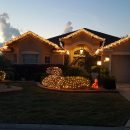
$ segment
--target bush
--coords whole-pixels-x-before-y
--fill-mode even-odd
[[[55,89],[62,89],[66,90],[64,89],[70,90],[68,89],[72,90],[83,89],[90,87],[90,80],[80,76],[67,76],[67,77],[52,75],[50,75],[46,77],[42,80],[42,83],[45,87]]]
[[[14,65],[13,66],[14,72],[15,74],[14,79],[17,80],[23,80],[21,79],[29,80],[40,81],[47,75],[46,73],[46,69],[49,67],[54,66],[56,65],[46,65],[42,64],[44,65],[32,64],[21,64],[17,65],[18,64]],[[61,67],[64,65],[58,65],[57,66]]]
[[[82,76],[88,78],[90,78],[90,76],[87,71],[82,69],[78,67],[66,67],[64,68],[63,69],[63,75],[66,76]]]
[[[4,71],[0,71],[0,81],[3,81],[5,79],[6,73]]]
[[[103,79],[103,84],[102,84],[104,88],[109,89],[116,89],[116,81],[114,77],[109,77],[111,76],[108,77]]]

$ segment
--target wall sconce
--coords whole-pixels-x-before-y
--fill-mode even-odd
[[[80,49],[80,53],[82,56],[83,52],[83,49]]]
[[[110,58],[109,57],[105,57],[104,63],[105,62],[109,62],[110,60]]]
[[[101,66],[102,64],[102,62],[101,61],[97,61],[97,66]]]

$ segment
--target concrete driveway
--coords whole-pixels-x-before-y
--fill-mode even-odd
[[[130,103],[130,84],[125,84],[121,83],[123,84],[119,83],[121,84],[117,84],[117,89],[123,97],[125,97]],[[130,127],[130,119],[129,119],[125,126],[128,127]]]
[[[130,100],[130,84],[126,84],[122,83],[119,84],[118,82],[117,86],[117,90],[121,93],[120,94],[125,97],[129,102]]]

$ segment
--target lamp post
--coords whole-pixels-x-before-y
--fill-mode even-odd
[[[98,70],[98,75],[99,85],[100,83],[100,70],[101,72],[100,68],[102,64],[102,61],[97,61],[97,66],[99,67]]]

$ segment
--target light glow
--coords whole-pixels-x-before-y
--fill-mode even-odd
[[[104,63],[105,62],[109,62],[110,60],[110,58],[109,57],[105,57]]]
[[[83,49],[81,49],[80,52],[81,56],[83,53]]]
[[[42,80],[42,83],[45,87],[58,90],[71,90],[87,88],[90,86],[90,80],[80,76],[68,76],[66,77],[62,76],[62,70],[58,67],[49,67],[46,72],[51,75],[48,76],[46,77]]]
[[[101,61],[97,61],[97,65],[100,66],[102,65],[102,62]]]

